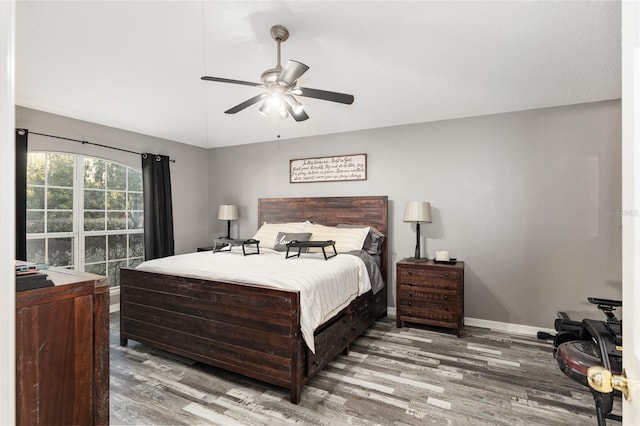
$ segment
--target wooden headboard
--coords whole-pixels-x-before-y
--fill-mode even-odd
[[[306,220],[329,226],[341,224],[372,226],[386,236],[381,256],[382,266],[382,274],[386,282],[387,274],[386,266],[387,261],[388,221],[388,196],[363,196],[341,197],[309,197],[287,198],[262,198],[258,200],[258,227],[265,222],[274,223],[294,222]]]

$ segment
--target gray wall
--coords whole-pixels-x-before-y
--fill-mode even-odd
[[[422,247],[431,258],[436,250],[446,250],[465,262],[465,308],[467,317],[550,328],[558,310],[564,310],[575,317],[600,315],[586,300],[587,296],[621,298],[621,115],[619,100],[551,108],[299,139],[212,149],[209,154],[211,236],[225,234],[225,224],[214,219],[217,206],[224,203],[238,204],[241,218],[232,228],[232,235],[251,236],[257,229],[257,199],[262,197],[352,195],[388,195],[390,201],[389,228],[390,266],[402,258],[412,256],[415,245],[415,225],[402,222],[405,201],[413,200],[431,201],[433,222],[422,226]],[[368,180],[356,182],[290,184],[288,172],[289,159],[364,153],[368,156]],[[395,306],[395,289],[390,285],[390,305]],[[396,282],[392,267],[391,283]]]
[[[176,253],[192,252],[196,247],[208,244],[209,200],[208,150],[201,148],[118,129],[56,115],[21,107],[16,107],[16,127],[26,128],[31,131],[93,142],[134,151],[166,155],[177,161],[171,165],[175,244]],[[35,135],[30,135],[28,141],[30,151],[50,151],[78,153],[106,159],[140,169],[142,159],[137,155],[99,147]]]
[[[198,246],[209,245],[212,237],[226,233],[225,224],[215,219],[218,204],[227,203],[238,204],[241,218],[232,228],[232,235],[251,236],[257,229],[257,199],[261,197],[351,195],[389,195],[389,231],[390,265],[413,254],[416,226],[401,221],[405,202],[413,199],[432,202],[433,223],[422,225],[422,248],[431,258],[438,249],[446,249],[466,263],[465,309],[467,317],[549,328],[560,308],[573,316],[599,316],[585,300],[587,296],[621,298],[621,120],[620,101],[610,101],[298,139],[213,149],[209,150],[20,107],[16,111],[16,125],[34,131],[87,140],[137,151],[168,155],[177,161],[171,166],[177,253],[191,252]],[[355,182],[289,184],[289,159],[357,153],[368,154],[368,180]],[[71,142],[31,135],[29,149],[82,153],[138,167],[141,160],[135,155]],[[390,304],[394,307],[395,289],[390,285]],[[389,280],[394,283],[394,267]]]

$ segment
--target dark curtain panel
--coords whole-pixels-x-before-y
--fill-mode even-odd
[[[15,138],[16,136],[16,162],[15,169],[16,177],[15,181],[16,185],[16,212],[15,216],[16,224],[16,251],[15,256],[17,260],[22,260],[26,261],[27,252],[26,243],[26,220],[27,198],[27,152],[28,148],[27,144],[28,134],[28,129],[16,129]]]
[[[156,155],[147,153],[142,155],[143,192],[144,204],[144,240],[145,260],[159,258],[174,255],[174,239],[172,205],[170,170],[170,161],[168,156]]]

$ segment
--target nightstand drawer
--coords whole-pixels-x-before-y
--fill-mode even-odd
[[[410,309],[427,309],[432,311],[436,311],[444,313],[455,313],[457,309],[456,303],[442,303],[434,302],[423,300],[403,299],[405,300],[401,300],[400,304],[403,309],[403,314],[405,308]]]
[[[402,321],[404,321],[447,327],[451,327],[457,324],[459,319],[459,315],[452,313],[438,311],[434,311],[427,309],[408,308],[403,309]]]
[[[398,285],[405,288],[409,289],[413,288],[418,289],[422,288],[426,289],[439,290],[451,290],[455,291],[458,287],[457,281],[448,279],[436,279],[428,280],[421,277],[412,277],[398,280]]]
[[[399,300],[403,301],[405,300],[431,302],[446,303],[448,304],[453,303],[457,303],[457,292],[449,290],[431,291],[416,291],[416,288],[401,286],[398,289],[398,294]]]
[[[403,268],[401,268],[399,278],[402,281],[406,281],[410,280],[423,282],[426,281],[450,281],[448,280],[456,281],[458,278],[458,271],[452,270],[443,270],[435,268],[431,269]]]
[[[398,283],[401,285],[432,288],[451,289],[456,289],[458,285],[458,273],[455,271],[427,270],[423,270],[400,268],[398,276]]]

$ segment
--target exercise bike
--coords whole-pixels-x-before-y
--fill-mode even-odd
[[[596,305],[605,314],[606,320],[584,319],[580,322],[570,320],[566,313],[559,312],[559,317],[553,325],[558,333],[553,337],[553,353],[560,369],[565,375],[589,388],[594,398],[598,425],[606,426],[606,418],[622,422],[622,416],[612,414],[614,396],[621,396],[619,391],[604,393],[593,389],[589,384],[588,371],[590,367],[601,366],[615,375],[620,375],[622,371],[622,321],[617,318],[614,313],[616,307],[622,307],[622,301],[596,298],[588,298],[589,302]],[[538,337],[544,338],[540,332]]]

